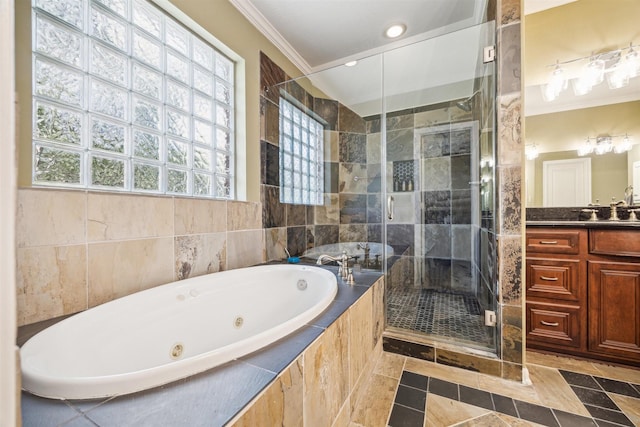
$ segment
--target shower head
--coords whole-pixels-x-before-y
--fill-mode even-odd
[[[482,91],[478,90],[475,90],[470,96],[463,100],[458,101],[456,102],[456,106],[466,112],[470,112],[472,108],[473,102],[473,97],[480,92]]]
[[[468,100],[460,101],[456,102],[456,106],[466,112],[470,112],[471,110],[471,100],[467,99]]]

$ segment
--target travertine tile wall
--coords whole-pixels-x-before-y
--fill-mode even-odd
[[[353,305],[338,319],[287,368],[273,381],[243,414],[229,424],[235,427],[266,425],[276,425],[286,427],[303,427],[327,426],[348,427],[359,399],[371,397],[363,395],[372,370],[381,352],[382,325],[379,321],[383,306],[384,281],[380,279]]]
[[[23,325],[77,312],[134,292],[180,279],[257,264],[266,260],[260,203],[227,201],[33,188],[18,190],[17,237],[17,290],[18,324]]]
[[[522,140],[521,43],[521,0],[497,0],[497,56],[498,60],[497,103],[497,158],[496,168],[497,190],[497,216],[496,229],[497,237],[498,281],[500,288],[500,324],[501,332],[500,355],[502,362],[501,374],[504,379],[521,380],[524,363],[524,298],[522,290],[522,262],[523,258],[522,243],[523,220],[522,197],[522,164],[524,152]]]

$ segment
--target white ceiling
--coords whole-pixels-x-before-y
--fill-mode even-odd
[[[384,63],[386,110],[391,111],[468,97],[473,93],[473,78],[484,73],[478,53],[492,29],[487,25],[473,27],[481,22],[487,0],[229,0],[232,4],[293,62],[305,75],[310,75],[314,84],[328,95],[349,106],[360,115],[365,116],[380,113],[380,105],[382,62],[376,54],[386,52]],[[525,116],[625,101],[618,94],[594,92],[589,95],[578,98],[566,91],[562,99],[549,103],[542,100],[540,86],[525,86]],[[525,0],[525,13],[533,13],[575,2],[580,0]],[[392,41],[383,36],[384,29],[393,22],[407,25],[407,33],[398,40]],[[346,61],[361,60],[356,67],[349,68],[342,66]],[[619,99],[604,99],[610,95]],[[639,91],[634,90],[636,100]]]
[[[384,71],[386,85],[384,89],[387,111],[396,111],[417,106],[469,97],[473,92],[473,79],[481,71],[479,63],[479,45],[492,30],[485,25],[477,27],[482,21],[486,0],[229,0],[304,73],[309,76],[315,86],[332,98],[348,106],[361,116],[379,114],[381,110],[381,76]],[[393,23],[405,24],[408,31],[396,41],[384,37],[384,30]],[[344,67],[345,62],[359,60],[355,67]],[[379,54],[385,51],[384,69]]]
[[[433,37],[470,26],[481,22],[486,0],[230,0],[251,22],[277,46],[306,74],[325,69],[356,59],[360,59],[396,47]],[[393,41],[384,36],[385,28],[394,23],[406,24],[407,31],[399,41]]]
[[[570,3],[577,1],[578,0],[525,0],[524,5],[524,9],[525,15],[535,13],[555,7]]]

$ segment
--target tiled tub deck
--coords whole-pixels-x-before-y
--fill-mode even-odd
[[[261,350],[206,372],[156,388],[133,394],[100,400],[78,401],[44,399],[22,392],[22,412],[23,426],[67,426],[80,427],[184,425],[195,426],[244,426],[267,425],[330,426],[337,421],[348,422],[372,367],[381,352],[381,337],[383,329],[383,295],[384,285],[381,273],[364,272],[355,274],[356,285],[346,285],[338,278],[338,292],[333,302],[321,315],[294,333]],[[334,271],[336,267],[324,267]]]

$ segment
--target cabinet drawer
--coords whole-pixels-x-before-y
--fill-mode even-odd
[[[534,303],[527,303],[527,340],[543,344],[551,344],[577,348],[581,348],[580,308],[576,306],[548,304]]]
[[[527,298],[548,298],[576,302],[581,301],[582,291],[585,274],[582,270],[586,270],[585,262],[579,260],[559,259],[545,259],[528,257],[526,263],[526,292]]]
[[[562,230],[558,231],[550,230],[531,230],[526,232],[526,249],[528,252],[545,253],[570,254],[578,255],[580,251],[580,241],[586,239],[586,230]]]
[[[589,236],[589,252],[594,254],[609,255],[640,257],[640,233],[633,230],[595,230],[591,229]]]

